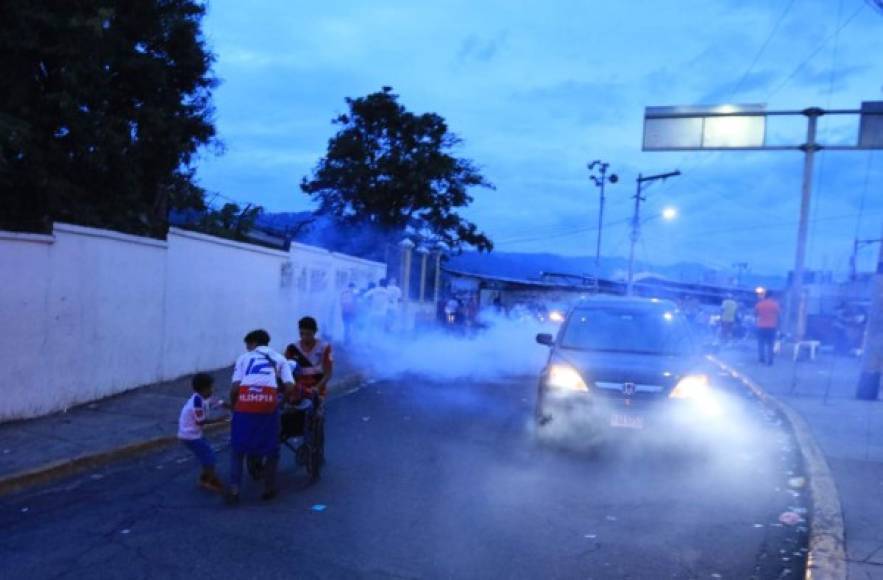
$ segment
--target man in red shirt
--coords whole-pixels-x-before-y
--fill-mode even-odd
[[[758,341],[758,351],[759,363],[772,365],[774,356],[774,346],[778,330],[780,315],[780,307],[778,303],[774,298],[772,292],[767,291],[764,296],[755,306],[756,320],[756,329]]]

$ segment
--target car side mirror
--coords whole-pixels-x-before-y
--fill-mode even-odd
[[[541,333],[536,335],[536,342],[543,345],[550,346],[554,346],[554,338],[552,334],[545,333]]]

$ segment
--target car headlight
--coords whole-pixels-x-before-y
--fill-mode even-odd
[[[708,397],[710,393],[710,389],[707,375],[688,375],[680,379],[680,380],[669,396],[670,398],[679,399],[698,399]]]
[[[554,310],[549,313],[549,320],[553,322],[559,323],[563,322],[565,318],[562,312]]]
[[[587,387],[584,381],[578,372],[573,368],[569,366],[556,364],[551,366],[546,381],[546,386],[553,389],[558,389],[568,391],[588,391]]]

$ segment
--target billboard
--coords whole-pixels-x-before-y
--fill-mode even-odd
[[[766,134],[766,126],[765,105],[759,104],[725,105],[709,107],[646,107],[644,120],[643,151],[685,150],[764,148]]]

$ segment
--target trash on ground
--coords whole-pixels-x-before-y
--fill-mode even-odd
[[[129,534],[131,530],[129,529],[123,529],[122,531],[121,529],[121,534]]]
[[[585,534],[584,537],[588,539],[593,539],[597,538],[597,535],[595,534]]]
[[[753,527],[756,528],[762,528],[765,526],[762,524],[754,524]]]
[[[316,504],[311,507],[311,511],[321,512],[325,511],[327,508],[327,506],[323,504]]]
[[[605,517],[607,521],[617,521],[617,517],[609,515]]]
[[[803,522],[803,518],[798,514],[794,512],[788,511],[782,513],[779,517],[779,522],[780,522],[786,525],[793,526]]]
[[[807,508],[803,507],[789,507],[789,511],[796,513],[800,515],[803,515],[807,513]]]
[[[801,476],[793,477],[788,480],[788,484],[791,488],[798,489],[803,488],[806,483],[806,478]]]
[[[23,507],[22,509],[21,507],[21,512],[24,513],[28,512],[29,510],[29,508],[27,507]]]
[[[361,418],[363,422],[368,422],[370,419],[370,417],[366,416]]]
[[[3,449],[3,454],[7,454],[11,453],[11,450],[9,449]],[[883,483],[882,481],[881,483]]]

